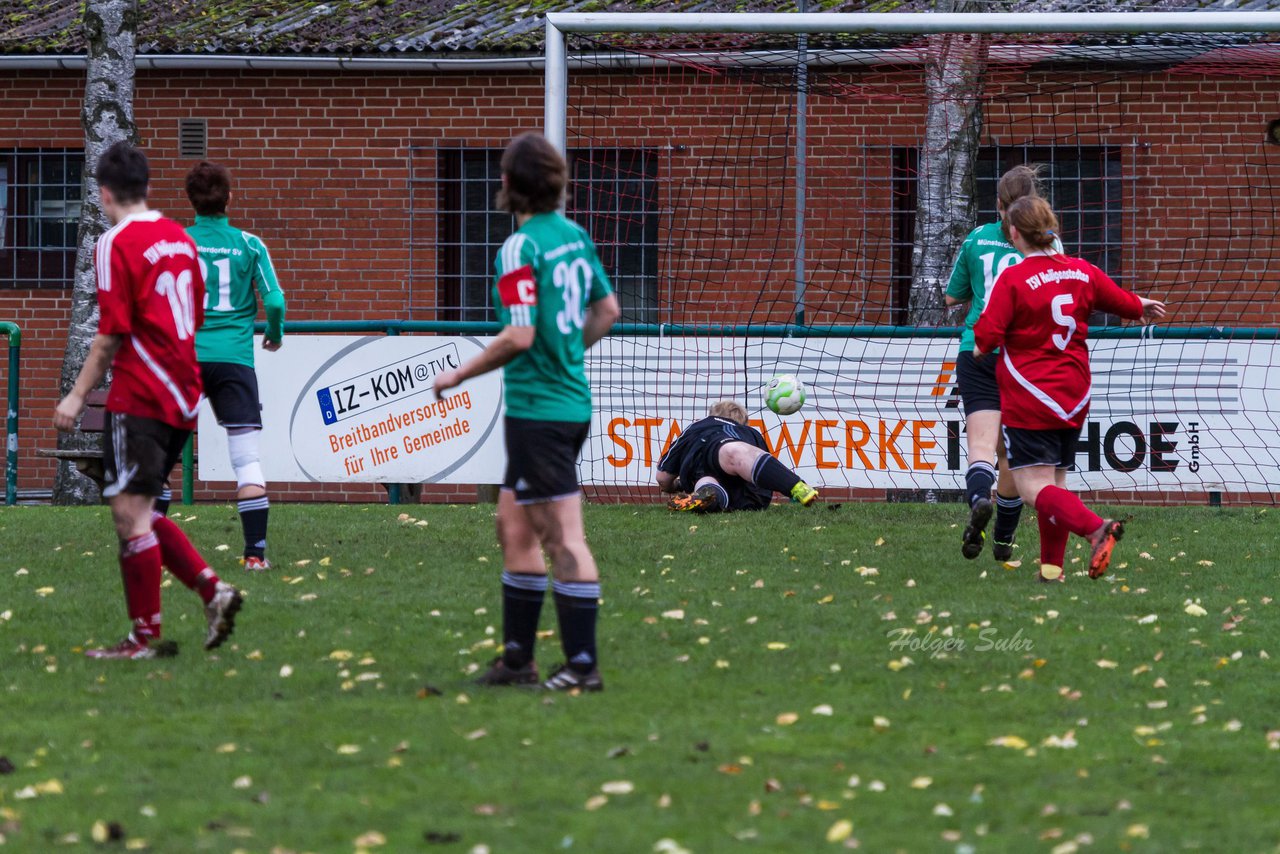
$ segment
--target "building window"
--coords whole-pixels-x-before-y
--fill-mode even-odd
[[[986,146],[980,150],[975,170],[975,182],[978,205],[977,224],[996,221],[996,188],[1000,175],[1019,163],[1040,164],[1043,190],[1060,221],[1062,240],[1067,254],[1090,261],[1122,285],[1129,271],[1126,256],[1132,248],[1123,230],[1125,183],[1134,179],[1125,176],[1123,146],[1026,146]],[[907,300],[912,277],[911,254],[917,199],[915,184],[918,162],[916,149],[897,149],[893,162],[894,249],[892,269],[894,314],[898,323],[906,323]]]
[[[80,213],[84,152],[74,150],[44,149],[40,150],[0,150],[0,288],[69,288],[73,278]]]
[[[592,148],[569,151],[570,185],[565,213],[585,228],[591,236],[622,305],[624,322],[656,322],[658,301],[657,273],[658,251],[657,153],[644,149]],[[493,207],[501,182],[501,149],[443,148],[437,151],[438,223],[437,258],[438,274],[437,315],[440,319],[474,321],[492,320],[495,316],[492,300],[493,262],[499,248],[515,227],[513,217]]]

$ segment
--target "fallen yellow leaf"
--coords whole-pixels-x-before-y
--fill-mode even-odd
[[[828,843],[835,843],[842,842],[850,838],[853,830],[853,824],[850,820],[842,819],[833,824],[828,830],[825,837]]]

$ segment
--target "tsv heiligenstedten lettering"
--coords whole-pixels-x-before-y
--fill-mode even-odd
[[[996,627],[984,627],[978,633],[976,639],[941,635],[937,633],[918,634],[916,629],[909,627],[901,627],[887,631],[890,650],[923,653],[933,658],[945,657],[952,654],[997,652],[1002,653],[1019,653],[1030,652],[1034,647],[1033,640],[1025,636],[1020,628],[1012,634],[1004,634]]]

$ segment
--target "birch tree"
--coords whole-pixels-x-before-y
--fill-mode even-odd
[[[982,127],[982,97],[990,41],[985,35],[948,33],[928,37],[924,70],[924,84],[927,100],[925,130],[918,162],[917,179],[917,206],[913,250],[913,276],[909,301],[909,324],[935,327],[945,321],[944,292],[956,254],[975,219],[974,173]],[[972,12],[979,4],[965,0],[938,2],[936,12]]]
[[[111,145],[120,140],[137,141],[137,131],[133,114],[137,13],[136,0],[86,0],[84,22],[87,47],[87,77],[81,116],[85,134],[85,159],[77,256],[74,271],[71,318],[61,371],[60,395],[70,392],[99,325],[93,257],[95,244],[108,225],[102,209],[99,187],[93,175],[100,155]],[[60,504],[96,503],[99,499],[97,485],[79,473],[70,462],[60,462],[55,482],[54,502]],[[59,434],[59,449],[84,449],[93,441],[80,434]]]

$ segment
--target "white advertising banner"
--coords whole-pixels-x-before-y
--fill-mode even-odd
[[[481,351],[488,340],[466,337],[371,336],[367,337],[289,335],[279,352],[261,351],[261,339],[256,339],[256,366],[263,409],[262,468],[268,482],[344,482],[500,483],[504,467],[501,418],[502,400],[500,374],[496,373],[471,381],[441,402],[431,392],[433,376]],[[209,481],[235,481],[224,434],[206,400],[199,418],[199,476]]]
[[[960,488],[966,462],[963,412],[955,387],[956,340],[950,338],[606,338],[590,351],[587,366],[597,410],[579,468],[584,484],[640,487],[653,484],[655,465],[683,426],[704,416],[709,403],[725,398],[741,401],[774,453],[811,483],[831,487],[937,490]],[[489,339],[427,336],[372,337],[291,335],[279,353],[258,352],[258,373],[264,409],[263,468],[268,480],[278,482],[337,481],[499,483],[504,470],[500,373],[473,380],[437,403],[430,391],[433,375],[479,351]],[[1275,342],[1143,338],[1091,340],[1094,383],[1092,406],[1068,484],[1077,488],[1146,491],[1275,491],[1280,488],[1280,350]],[[224,437],[205,404],[200,418],[200,476],[207,480],[234,480]],[[775,373],[793,373],[808,385],[808,404],[784,419],[764,409],[763,388]]]
[[[584,483],[651,485],[654,466],[684,424],[705,416],[708,403],[728,397],[742,402],[773,453],[812,484],[834,487],[936,490],[961,488],[967,462],[963,409],[956,391],[954,338],[747,338],[608,338],[591,351],[590,370],[597,412],[583,462]],[[1280,350],[1276,342],[1228,341],[1144,337],[1090,341],[1094,382],[1091,409],[1068,481],[1074,488],[1150,491],[1276,491],[1280,486]],[[792,373],[808,385],[808,403],[797,414],[782,418],[764,408],[763,393],[768,380],[776,373]]]

